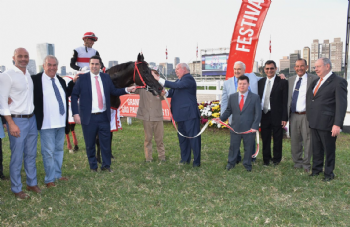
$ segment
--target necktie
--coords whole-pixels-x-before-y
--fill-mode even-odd
[[[60,114],[62,115],[66,112],[65,111],[62,99],[60,94],[58,88],[55,83],[55,79],[53,78],[51,78],[52,84],[55,94],[57,101],[58,101]]]
[[[241,111],[242,111],[244,104],[244,95],[241,95],[241,99],[239,105]]]
[[[295,87],[295,89],[292,96],[291,109],[291,113],[297,112],[296,111],[296,106],[299,93],[299,90],[301,83],[302,78],[300,77]]]
[[[97,93],[98,101],[98,106],[101,111],[103,108],[103,100],[101,91],[98,79],[98,76],[95,76],[95,80]]]
[[[264,100],[263,111],[266,114],[268,111],[269,107],[269,103],[271,88],[271,81],[269,80],[267,85],[266,88]]]
[[[320,78],[319,82],[317,86],[314,91],[314,96],[315,96],[320,86],[323,79],[324,78]]]

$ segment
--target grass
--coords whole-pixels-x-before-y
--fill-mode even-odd
[[[197,86],[197,90],[205,90],[204,87],[205,86]],[[216,86],[209,86],[209,89],[206,90],[216,90]]]
[[[113,153],[116,159],[112,161],[113,173],[102,172],[94,173],[90,172],[80,127],[76,127],[80,150],[74,154],[69,154],[66,148],[63,166],[63,175],[69,177],[69,182],[58,182],[56,188],[44,189],[44,170],[38,142],[37,173],[39,185],[43,190],[41,196],[30,192],[31,200],[19,201],[15,199],[10,189],[10,181],[0,181],[1,216],[0,223],[4,226],[263,226],[349,226],[350,220],[349,212],[350,208],[350,183],[349,134],[342,133],[337,140],[336,177],[332,182],[324,183],[321,176],[311,178],[301,170],[294,170],[290,152],[290,140],[285,139],[283,143],[283,159],[279,166],[262,167],[262,156],[259,155],[251,173],[245,171],[241,163],[230,171],[225,171],[229,142],[229,131],[209,128],[202,136],[202,166],[195,169],[190,165],[178,165],[180,154],[177,136],[170,122],[164,124],[164,140],[167,162],[161,163],[157,161],[157,152],[154,151],[152,163],[145,163],[143,148],[143,129],[141,121],[133,120],[133,124],[129,126],[123,118],[123,131],[115,132],[113,140]],[[5,175],[8,175],[10,156],[8,137],[3,142]],[[22,171],[23,188],[25,188],[25,172]]]

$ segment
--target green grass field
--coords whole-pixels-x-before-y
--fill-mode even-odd
[[[290,140],[285,139],[283,145],[283,158],[281,164],[276,167],[263,167],[261,154],[250,173],[240,164],[230,171],[225,171],[229,142],[229,130],[208,129],[202,136],[202,164],[200,168],[192,168],[192,165],[179,165],[180,154],[177,135],[170,122],[165,122],[164,140],[167,162],[161,163],[157,161],[157,152],[154,151],[152,163],[145,163],[143,148],[143,123],[135,119],[130,127],[123,118],[123,131],[114,132],[112,152],[116,158],[112,162],[113,173],[104,172],[92,173],[89,169],[81,129],[77,127],[80,150],[74,154],[69,154],[66,146],[63,167],[63,175],[69,178],[69,182],[58,182],[56,188],[45,189],[44,184],[44,171],[39,142],[38,147],[37,166],[39,186],[44,190],[40,195],[29,192],[31,200],[17,201],[10,189],[10,181],[1,181],[0,190],[1,212],[0,221],[3,226],[263,226],[350,226],[350,181],[349,172],[350,168],[349,147],[350,135],[342,133],[337,140],[336,177],[332,182],[322,182],[322,176],[311,178],[301,170],[294,170],[290,152]],[[3,140],[5,176],[9,175],[10,152],[8,138]],[[22,174],[23,189],[25,189],[25,173],[23,169]]]

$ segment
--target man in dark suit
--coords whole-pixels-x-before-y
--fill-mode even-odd
[[[289,88],[288,97],[288,111],[290,124],[291,140],[291,151],[292,157],[294,164],[295,169],[303,168],[305,172],[309,172],[310,168],[311,152],[311,148],[310,131],[308,122],[306,118],[306,94],[307,90],[310,86],[314,80],[318,78],[317,76],[312,74],[306,73],[306,69],[309,68],[305,59],[299,59],[295,62],[295,66],[294,68],[297,74],[298,75],[293,76],[288,79]]]
[[[237,161],[237,157],[240,149],[241,140],[243,139],[244,147],[244,157],[243,164],[247,171],[251,172],[252,168],[251,161],[251,157],[254,152],[255,136],[255,132],[259,129],[259,125],[261,118],[261,110],[260,99],[258,95],[248,91],[249,83],[249,77],[243,75],[238,78],[238,90],[240,91],[230,95],[229,98],[227,107],[224,113],[220,117],[221,120],[224,121],[232,114],[232,121],[230,125],[236,132],[230,131],[230,135],[231,135],[229,152],[228,157],[228,163],[226,167],[227,170],[233,169]],[[237,133],[250,131],[252,132],[245,134],[237,134]]]
[[[188,65],[184,63],[178,63],[175,70],[178,80],[171,82],[158,77],[157,75],[152,72],[155,79],[159,81],[159,83],[165,87],[171,88],[168,92],[167,97],[171,97],[171,111],[174,119],[178,124],[178,129],[180,133],[188,137],[192,137],[198,134],[200,130],[200,114],[197,103],[196,93],[197,87],[196,82],[190,73]],[[181,152],[181,157],[180,164],[189,164],[191,159],[191,148],[193,151],[194,158],[193,167],[200,167],[201,147],[201,136],[194,138],[186,138],[178,134],[178,136]]]
[[[34,91],[34,113],[36,118],[37,128],[40,134],[41,150],[45,172],[45,183],[48,188],[57,186],[53,183],[57,180],[69,180],[65,177],[62,177],[62,166],[64,151],[63,149],[65,133],[68,129],[68,98],[71,94],[74,84],[72,80],[67,87],[64,79],[57,75],[58,61],[56,57],[51,55],[45,56],[43,67],[45,71],[32,76]]]
[[[96,135],[99,134],[99,141],[101,149],[102,161],[101,170],[112,172],[110,168],[111,163],[110,126],[111,113],[110,112],[110,95],[119,96],[136,90],[135,86],[127,88],[115,88],[108,74],[100,73],[101,63],[101,58],[98,56],[94,56],[90,58],[90,72],[80,75],[74,87],[71,97],[72,110],[75,122],[78,124],[82,124],[83,133],[86,146],[87,155],[91,171],[96,172],[98,168],[97,164],[95,142]],[[79,100],[79,106],[78,103],[78,98]]]
[[[342,127],[347,107],[347,81],[344,79],[338,76],[331,71],[332,67],[331,62],[328,58],[320,58],[315,63],[315,71],[319,78],[312,83],[307,92],[306,105],[307,119],[309,123],[311,134],[311,143],[313,158],[312,172],[310,176],[316,176],[323,171],[324,155],[326,155],[326,158],[324,170],[324,181],[329,181],[335,178],[333,171],[335,167],[335,149],[336,139],[339,134]]]
[[[270,60],[265,63],[264,70],[267,76],[258,82],[258,93],[260,97],[261,101],[262,110],[261,127],[261,133],[263,145],[263,162],[265,166],[269,165],[271,159],[273,161],[274,165],[278,165],[282,158],[282,148],[283,130],[288,120],[287,104],[288,102],[288,83],[286,80],[282,80],[280,77],[276,76],[276,71],[277,67],[275,61]],[[273,159],[271,156],[271,130],[272,132],[274,144],[273,149]]]

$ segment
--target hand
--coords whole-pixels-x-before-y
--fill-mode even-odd
[[[79,77],[79,74],[77,74],[73,79],[73,83],[75,83]]]
[[[288,121],[282,121],[281,126],[282,124],[282,128],[284,128],[286,126],[287,122]]]
[[[218,116],[217,118],[214,118],[210,120],[217,123],[219,123],[220,119]]]
[[[161,93],[161,96],[165,96],[166,92],[164,88]]]
[[[13,124],[9,124],[9,129],[8,129],[11,135],[18,138],[19,136],[20,138],[20,130],[16,124],[14,122]]]
[[[152,70],[151,72],[155,80],[159,81],[160,77],[161,76],[156,75]]]
[[[129,92],[135,92],[136,88],[136,86],[130,86],[132,87],[128,87],[127,90]]]
[[[7,125],[5,124],[3,124],[4,131],[7,132]]]
[[[332,137],[335,137],[339,135],[340,133],[340,127],[336,125],[333,125],[332,129],[331,133],[332,131]]]
[[[252,128],[251,129],[252,133],[254,133],[258,130]]]
[[[12,100],[9,96],[8,100],[8,104],[9,106],[12,102]]]
[[[79,114],[75,114],[73,117],[76,124],[81,124],[81,120]]]
[[[285,75],[282,73],[283,74],[279,74],[279,77],[282,79],[286,79]]]

